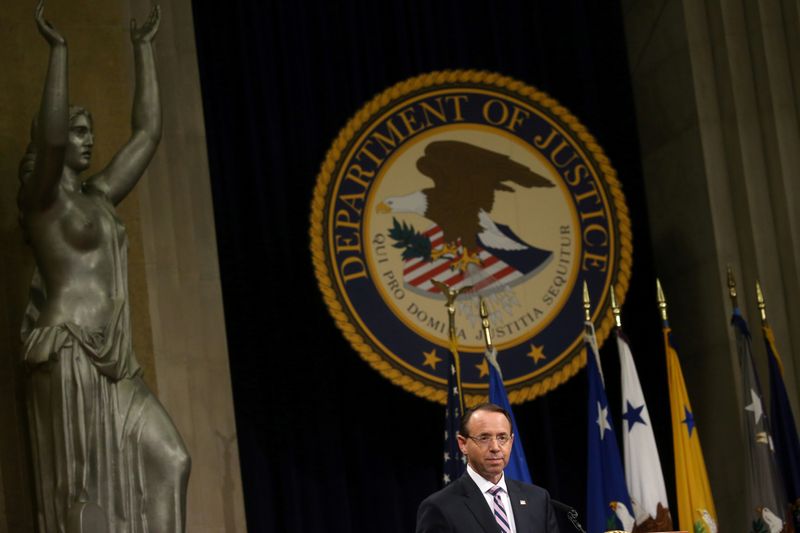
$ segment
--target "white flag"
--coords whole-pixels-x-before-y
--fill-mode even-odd
[[[673,529],[668,507],[665,485],[650,418],[630,348],[623,336],[618,331],[617,338],[618,351],[620,359],[622,396],[624,459],[626,481],[633,507],[636,526],[635,531],[669,531]]]

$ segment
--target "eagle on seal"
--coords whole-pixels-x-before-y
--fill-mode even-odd
[[[479,264],[478,253],[481,248],[487,249],[506,262],[542,265],[553,253],[539,249],[523,241],[507,226],[494,222],[490,217],[497,191],[516,192],[510,184],[526,188],[555,186],[550,180],[502,154],[463,141],[443,140],[429,143],[416,164],[418,170],[434,181],[434,186],[416,191],[406,195],[387,198],[376,207],[377,213],[416,213],[436,223],[443,232],[444,246],[432,251],[433,260],[447,254],[456,259],[455,264],[464,272],[471,263]]]

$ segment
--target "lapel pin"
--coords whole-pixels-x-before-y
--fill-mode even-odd
[[[520,500],[520,502],[519,502],[521,506],[523,506],[527,505],[527,501],[525,500]]]

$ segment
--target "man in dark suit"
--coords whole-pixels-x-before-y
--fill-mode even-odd
[[[416,533],[559,533],[556,517],[547,491],[539,487],[505,478],[503,471],[508,462],[514,438],[510,417],[506,410],[494,404],[487,403],[468,410],[462,418],[458,436],[459,447],[468,461],[467,472],[461,477],[427,498],[420,504],[417,515]]]

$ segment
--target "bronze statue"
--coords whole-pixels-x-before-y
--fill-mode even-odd
[[[44,17],[44,0],[40,0],[35,12],[37,28],[51,49],[40,109],[31,129],[31,142],[20,165],[19,220],[37,263],[23,326],[24,361],[28,370],[27,398],[36,488],[38,529],[43,532],[177,532],[185,530],[185,507],[190,459],[180,435],[160,403],[145,384],[133,350],[127,287],[127,239],[125,229],[114,208],[138,182],[155,152],[161,136],[161,112],[152,42],[160,23],[160,9],[156,7],[142,26],[130,21],[135,67],[135,91],[132,115],[132,136],[101,172],[84,179],[81,173],[89,168],[94,141],[92,117],[85,109],[68,105],[67,45],[65,39]]]

